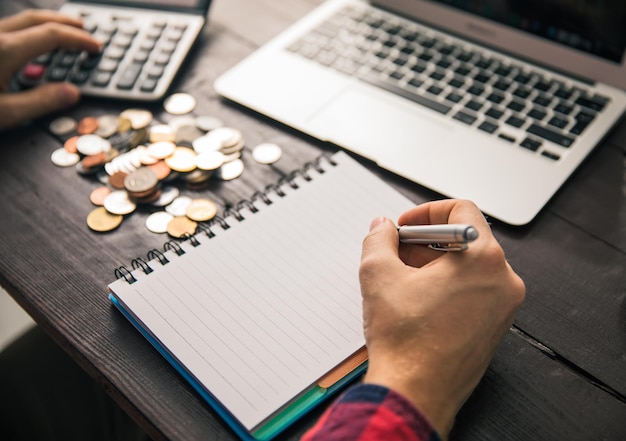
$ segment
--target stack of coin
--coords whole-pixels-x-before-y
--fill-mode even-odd
[[[157,121],[149,110],[136,108],[126,109],[118,115],[106,114],[98,117],[88,116],[79,120],[65,116],[52,120],[48,129],[63,142],[63,147],[53,152],[50,160],[59,167],[73,166],[80,175],[95,175],[102,185],[90,194],[90,201],[98,207],[89,214],[87,221],[89,227],[95,231],[109,231],[120,225],[124,216],[134,212],[138,206],[146,207],[150,213],[156,209],[146,220],[146,226],[151,232],[164,233],[179,238],[195,232],[198,222],[205,222],[217,215],[217,204],[205,198],[192,199],[181,195],[177,181],[189,190],[199,191],[209,187],[212,175],[221,180],[233,180],[244,172],[244,164],[240,158],[245,145],[243,134],[237,129],[226,126],[220,118],[207,115],[195,116],[191,114],[197,104],[190,94],[178,93],[166,98],[163,108],[170,116],[167,123]],[[273,144],[268,154],[267,143],[264,154],[258,151],[261,146],[257,146],[253,152],[253,159],[262,164],[268,164],[280,159],[280,148]]]

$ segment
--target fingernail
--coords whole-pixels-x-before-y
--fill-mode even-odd
[[[374,229],[380,225],[382,225],[386,220],[386,218],[384,217],[377,217],[371,222],[370,227],[370,231],[374,230]]]

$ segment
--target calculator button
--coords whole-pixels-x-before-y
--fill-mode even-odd
[[[131,44],[133,40],[132,36],[127,35],[119,34],[112,39],[111,44],[118,47],[123,48],[128,48]]]
[[[34,63],[42,65],[49,65],[52,60],[54,53],[55,52],[51,52],[49,53],[43,54],[34,59]]]
[[[168,53],[170,54],[174,52],[176,48],[176,43],[171,41],[163,41],[159,46],[159,50],[163,53]]]
[[[183,31],[176,29],[170,29],[166,34],[166,39],[170,41],[178,41],[182,38],[183,32]]]
[[[146,39],[140,43],[140,49],[146,51],[151,51],[154,47],[156,43],[156,41],[152,39]]]
[[[124,56],[126,51],[122,48],[112,46],[106,49],[105,56],[112,59],[121,60]]]
[[[26,65],[23,71],[23,75],[26,80],[31,80],[33,81],[40,80],[43,76],[45,72],[45,66],[38,64],[31,63]]]
[[[110,72],[114,72],[117,68],[119,64],[118,60],[114,60],[109,58],[106,58],[102,59],[97,68],[101,71]]]
[[[69,73],[69,69],[64,67],[55,67],[50,70],[48,74],[48,79],[53,82],[64,81]]]
[[[71,74],[70,79],[71,82],[78,85],[86,83],[88,79],[91,72],[83,70],[79,70]]]
[[[156,40],[157,39],[160,37],[163,31],[163,28],[159,27],[153,27],[147,31],[147,38]]]
[[[156,87],[158,83],[158,79],[154,78],[146,78],[148,79],[144,80],[140,88],[141,91],[148,92],[152,92]]]
[[[110,72],[98,71],[93,75],[92,85],[98,87],[106,87],[109,83],[111,79],[112,75]]]
[[[154,63],[158,65],[164,65],[168,63],[170,59],[170,54],[163,53],[159,53],[154,59]]]
[[[99,25],[98,32],[111,36],[117,32],[117,26],[113,23],[107,22],[103,22]]]
[[[133,37],[137,35],[138,31],[137,27],[136,27],[132,25],[124,25],[120,27],[118,31],[120,35],[121,34],[125,36]]]
[[[144,50],[140,50],[134,55],[133,60],[134,61],[140,63],[145,63],[149,57],[150,53],[149,52]]]
[[[68,67],[72,66],[75,62],[79,54],[75,53],[67,53],[62,55],[59,61],[58,66],[64,67]]]
[[[164,67],[162,66],[155,65],[150,68],[147,72],[147,76],[153,78],[159,78],[163,75],[164,69]]]
[[[116,86],[120,89],[128,90],[132,89],[140,74],[142,69],[142,65],[134,63],[127,67],[123,72],[121,78]]]
[[[101,59],[101,54],[90,54],[85,56],[83,60],[79,64],[81,68],[86,69],[92,69],[96,67],[99,63]]]

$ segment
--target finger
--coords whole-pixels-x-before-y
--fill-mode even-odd
[[[0,20],[0,32],[9,32],[23,29],[45,23],[46,22],[55,22],[81,28],[82,28],[84,22],[80,19],[68,16],[55,11],[39,9],[30,9]]]
[[[419,225],[438,224],[459,223],[470,224],[479,230],[479,234],[484,232],[486,233],[490,232],[489,226],[484,216],[475,204],[471,201],[459,199],[447,199],[443,200],[435,201],[419,205],[404,213],[398,218],[398,225]]]
[[[386,277],[393,277],[394,270],[399,266],[404,266],[398,255],[398,248],[399,246],[397,229],[391,220],[384,218],[377,218],[372,223],[370,227],[370,231],[363,241],[362,248],[360,272],[360,278],[362,285],[372,283],[384,285]]]
[[[99,52],[102,45],[87,32],[81,29],[57,23],[46,23],[37,26],[2,35],[3,43],[1,56],[10,63],[10,68],[14,71],[36,56],[46,53],[58,48],[80,51]]]
[[[14,127],[25,121],[71,106],[78,102],[80,96],[78,88],[72,84],[66,83],[50,83],[24,92],[0,95],[0,130]]]

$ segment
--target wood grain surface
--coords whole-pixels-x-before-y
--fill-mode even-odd
[[[484,379],[459,414],[451,440],[626,440],[626,124],[622,122],[599,146],[531,224],[517,229],[494,221],[492,227],[510,262],[527,284],[527,296],[514,325],[500,347]],[[167,237],[151,233],[143,226],[148,212],[140,211],[128,216],[116,231],[102,235],[88,230],[85,219],[92,208],[88,194],[100,184],[93,179],[79,176],[73,168],[58,168],[50,162],[50,153],[62,145],[45,129],[52,116],[10,132],[0,134],[0,282],[21,306],[156,439],[209,440],[233,440],[237,437],[187,383],[111,305],[105,287],[114,279],[113,270],[154,248],[161,248]],[[271,141],[283,147],[283,157],[271,167],[254,162],[248,149],[243,156],[246,169],[241,177],[229,182],[215,182],[207,191],[186,193],[191,196],[205,195],[218,203],[221,212],[321,154],[337,150],[336,146],[321,143],[220,98],[211,87],[215,78],[319,4],[322,0],[214,0],[209,17],[209,24],[171,91],[191,92],[199,101],[195,114],[215,115],[243,132],[248,147]],[[84,98],[79,105],[63,114],[79,117],[121,111],[136,104]],[[441,197],[435,193],[361,162],[416,203]],[[27,7],[59,7],[59,0],[0,1],[0,15],[7,16]],[[320,407],[281,436],[280,440],[297,439],[321,414]],[[160,102],[147,106],[158,119],[167,120]]]

